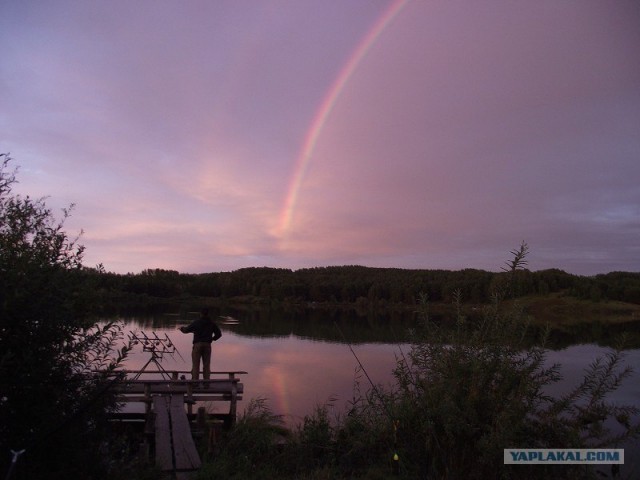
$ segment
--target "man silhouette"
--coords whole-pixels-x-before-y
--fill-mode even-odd
[[[192,362],[192,380],[199,380],[200,363],[202,360],[203,370],[203,378],[207,381],[210,377],[211,347],[211,343],[218,340],[222,334],[218,326],[209,316],[209,312],[207,308],[202,308],[200,318],[189,324],[191,325],[179,327],[179,330],[184,333],[193,333]]]

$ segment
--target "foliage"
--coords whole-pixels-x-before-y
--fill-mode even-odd
[[[63,227],[71,209],[64,210],[62,220],[58,221],[42,199],[37,200],[12,194],[16,171],[9,171],[10,158],[3,153],[0,169],[0,379],[0,470],[7,473],[12,457],[10,451],[23,451],[10,474],[18,478],[89,478],[103,477],[107,471],[104,436],[107,412],[117,407],[114,398],[105,394],[109,381],[107,376],[126,355],[127,347],[116,352],[115,345],[120,342],[122,325],[112,324],[97,326],[90,323],[87,285],[83,282],[82,267],[83,247],[78,244],[78,238],[69,238]],[[97,368],[104,370],[102,374],[94,373]]]
[[[282,478],[299,479],[383,478],[370,473],[379,471],[378,461],[370,457],[371,453],[380,449],[374,445],[379,441],[355,423],[359,421],[334,422],[329,419],[329,405],[318,406],[311,414],[307,415],[297,427],[290,431],[283,428],[281,417],[272,413],[265,398],[252,399],[233,429],[223,439],[221,450],[207,460],[196,476],[196,480],[235,479],[261,479]],[[365,442],[359,447],[360,440]]]
[[[596,301],[611,300],[615,300],[638,304],[640,304],[640,273],[622,272],[610,272],[612,273],[598,275],[590,279],[582,279],[572,288],[572,293],[579,298],[590,299]]]
[[[509,272],[513,273],[519,270],[524,270],[528,264],[528,260],[526,258],[529,252],[529,248],[526,242],[522,241],[520,247],[511,251],[513,258],[509,261],[505,262],[507,267],[503,267],[503,271]]]
[[[502,465],[503,448],[580,448],[618,446],[624,439],[639,435],[640,426],[637,422],[639,409],[629,406],[618,406],[607,401],[607,395],[616,390],[632,370],[623,366],[622,344],[603,358],[596,359],[585,372],[583,380],[567,394],[557,397],[552,395],[553,386],[561,380],[560,365],[547,365],[544,334],[536,344],[530,342],[527,316],[515,301],[508,310],[502,305],[503,291],[495,294],[479,320],[467,319],[463,313],[461,294],[454,296],[457,318],[454,328],[446,328],[429,317],[427,297],[422,296],[422,324],[412,332],[413,343],[408,358],[402,357],[396,367],[397,390],[387,393],[379,408],[392,409],[388,419],[397,422],[397,446],[406,473],[433,478],[575,478],[594,473],[581,467],[540,467],[521,472]],[[516,251],[508,273],[515,274],[524,263],[528,250],[525,243]],[[610,421],[619,425],[614,430]]]
[[[457,317],[453,326],[431,319],[427,295],[423,295],[420,302],[421,322],[411,331],[412,345],[406,356],[400,348],[394,373],[396,381],[392,389],[373,385],[363,393],[357,378],[351,407],[345,417],[330,421],[327,407],[319,407],[301,423],[285,443],[276,443],[273,438],[259,433],[270,430],[262,425],[255,436],[245,430],[252,422],[243,421],[241,436],[246,441],[228,444],[222,465],[235,460],[234,467],[220,476],[212,475],[201,478],[255,478],[264,472],[265,477],[292,478],[435,478],[501,479],[518,478],[597,478],[599,471],[588,465],[541,465],[525,469],[503,464],[503,448],[616,448],[640,434],[639,408],[611,403],[608,398],[632,372],[623,365],[623,341],[602,358],[595,359],[577,385],[564,394],[554,394],[554,388],[562,378],[560,365],[547,363],[544,333],[537,343],[531,342],[527,316],[517,302],[503,303],[504,290],[493,295],[493,301],[478,319],[465,318],[461,293],[453,294]],[[513,255],[523,253],[508,273],[519,271],[526,254],[524,244]],[[268,424],[272,414],[260,413],[257,417]]]
[[[551,389],[561,378],[559,365],[547,365],[543,338],[539,344],[531,346],[527,340],[527,322],[518,308],[503,312],[498,298],[487,310],[479,323],[470,322],[460,313],[455,329],[443,329],[425,315],[422,327],[414,332],[414,344],[406,362],[399,362],[395,373],[398,381],[398,391],[389,395],[388,401],[393,404],[399,423],[398,443],[408,470],[438,478],[510,478],[517,473],[502,466],[503,448],[579,448],[617,446],[622,440],[640,433],[639,424],[629,425],[630,419],[640,413],[636,407],[617,406],[606,401],[606,396],[617,388],[630,373],[630,369],[622,366],[622,350],[614,350],[603,359],[596,360],[585,372],[584,380],[570,392],[558,398],[551,395]],[[588,472],[568,466],[541,467],[525,472],[517,471],[518,478],[583,478]],[[621,428],[614,434],[605,424],[608,419],[620,420]]]
[[[261,398],[255,398],[250,401],[244,412],[238,419],[233,429],[227,434],[222,443],[222,449],[214,455],[213,461],[205,464],[195,478],[204,480],[227,479],[263,479],[278,478],[281,465],[277,462],[278,454],[278,440],[284,431],[281,417],[272,413],[265,399]]]
[[[183,274],[173,271],[158,269],[123,275],[98,271],[93,279],[101,296],[99,304],[105,307],[152,307],[165,308],[169,300],[183,302],[197,296],[199,305],[205,297],[211,301],[221,303],[227,302],[265,304],[287,304],[336,305],[362,309],[376,309],[415,306],[420,293],[426,293],[432,303],[451,303],[455,292],[460,291],[467,301],[474,304],[491,302],[492,293],[502,289],[510,296],[565,294],[596,301],[616,300],[640,304],[640,272],[619,272],[591,277],[573,275],[557,269],[550,269],[533,272],[528,270],[526,260],[520,261],[514,257],[517,269],[509,261],[500,273],[468,268],[457,271],[389,268],[372,268],[360,266],[319,267],[295,270],[276,268],[246,268],[235,271],[200,274]],[[527,249],[523,253],[516,249],[513,253],[526,254],[529,246],[522,244]]]

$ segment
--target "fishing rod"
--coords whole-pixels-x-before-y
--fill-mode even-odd
[[[402,363],[404,364],[404,368],[406,368],[406,373],[410,378],[413,385],[417,385],[417,383],[412,370],[399,341],[394,328],[391,325],[391,330],[393,338],[399,351],[402,358]]]
[[[184,359],[179,352],[176,346],[171,340],[165,332],[164,338],[158,336],[156,332],[149,334],[142,332],[136,332],[130,331],[128,337],[133,346],[141,343],[143,352],[151,353],[151,355],[148,361],[136,375],[133,379],[137,380],[151,363],[155,364],[159,371],[169,379],[169,373],[162,367],[161,363],[165,354],[173,356],[174,352],[178,354],[184,363]]]
[[[361,369],[365,375],[371,386],[374,391],[382,403],[391,421],[393,416],[390,413],[382,396],[366,370],[364,366],[353,349],[351,344],[346,337],[336,322],[334,320],[334,324],[336,328],[341,335],[358,364]]]
[[[177,353],[181,360],[184,362],[185,360],[180,353],[177,347],[170,338],[167,333],[164,334],[164,338],[160,338],[154,330],[153,334],[156,341],[156,345],[164,345],[165,349],[165,353],[167,353],[173,357],[173,353]]]
[[[397,452],[397,432],[399,421],[394,419],[385,400],[374,383],[360,360],[354,350],[351,344],[335,320],[334,325],[342,337],[370,384],[373,390],[378,397],[383,407],[385,412],[393,426],[393,448],[394,452],[392,458],[393,462],[392,467],[394,474],[399,474],[399,456]]]

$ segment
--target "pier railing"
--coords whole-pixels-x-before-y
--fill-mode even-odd
[[[238,377],[248,373],[244,371],[212,371],[209,379],[191,380],[189,371],[144,371],[120,370],[117,374],[125,376],[122,380],[114,382],[113,390],[119,401],[124,403],[141,402],[145,403],[145,414],[120,412],[113,415],[114,420],[144,421],[145,431],[151,440],[156,463],[163,471],[172,471],[178,479],[181,473],[198,469],[201,463],[192,435],[193,421],[196,417],[200,423],[204,421],[202,417],[206,415],[204,407],[200,408],[197,416],[193,414],[193,406],[200,402],[229,402],[229,413],[222,413],[207,414],[211,418],[222,420],[228,428],[236,421],[237,403],[241,399],[245,388]],[[188,409],[185,413],[185,403]]]
[[[244,371],[213,371],[209,379],[192,380],[190,371],[143,371],[126,370],[118,372],[127,375],[123,380],[115,384],[114,389],[120,402],[145,402],[147,413],[153,402],[153,395],[163,394],[167,395],[182,394],[187,405],[189,416],[193,414],[193,405],[199,402],[224,401],[229,402],[229,420],[234,423],[237,411],[237,402],[243,398],[244,386],[237,377],[248,373]]]

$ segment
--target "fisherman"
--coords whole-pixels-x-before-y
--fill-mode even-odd
[[[202,361],[203,367],[203,377],[206,381],[210,378],[211,366],[210,368],[211,356],[211,343],[218,340],[222,335],[221,331],[217,324],[209,317],[209,310],[206,308],[202,308],[200,318],[189,324],[191,325],[179,327],[179,330],[183,333],[193,333],[192,362],[192,380],[199,380],[200,361]]]

